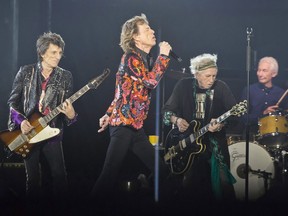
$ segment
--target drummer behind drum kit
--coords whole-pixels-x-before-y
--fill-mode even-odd
[[[253,142],[249,141],[249,151],[248,198],[249,200],[254,201],[262,197],[277,183],[282,185],[287,184],[285,178],[287,178],[287,161],[288,153],[287,149],[288,143],[287,139],[288,135],[288,125],[287,116],[282,113],[277,111],[261,118],[258,121],[259,130]],[[230,156],[231,168],[231,172],[237,181],[234,185],[237,200],[244,200],[245,198],[246,159],[246,142],[238,138],[235,141],[233,137],[228,137],[228,145]]]

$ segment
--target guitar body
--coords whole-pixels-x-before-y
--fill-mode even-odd
[[[166,155],[164,158],[166,162],[170,165],[170,169],[173,174],[180,174],[185,173],[192,164],[195,155],[204,151],[205,151],[206,147],[202,142],[202,138],[201,137],[197,139],[192,143],[189,137],[191,134],[199,129],[200,125],[197,121],[192,121],[188,129],[183,132],[179,132],[178,128],[174,128],[170,130],[166,138],[164,151]],[[171,154],[171,157],[165,157],[170,154]],[[185,140],[185,144],[182,143],[183,140]]]
[[[42,116],[38,113],[33,113],[29,119],[30,124],[35,128],[28,133],[30,134],[24,135],[20,129],[12,131],[7,130],[0,132],[0,139],[9,149],[9,150],[13,151],[18,154],[19,154],[23,157],[26,157],[34,146],[34,144],[48,139],[53,137],[59,134],[60,130],[57,128],[52,128],[48,125],[43,125],[43,122],[41,125]]]
[[[177,128],[170,130],[165,141],[165,146],[164,151],[165,149],[164,161],[170,165],[171,172],[175,174],[181,174],[187,171],[193,162],[195,155],[205,151],[207,146],[202,144],[202,136],[209,131],[209,127],[222,122],[230,116],[232,115],[239,116],[247,111],[247,101],[245,100],[235,105],[228,111],[206,125],[200,129],[200,123],[194,120],[190,124],[189,128],[185,132],[181,133]]]

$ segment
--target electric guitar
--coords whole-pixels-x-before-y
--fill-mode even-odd
[[[0,139],[9,150],[20,155],[24,158],[27,157],[31,150],[35,144],[53,137],[59,134],[60,130],[57,128],[51,128],[48,124],[51,120],[55,118],[61,112],[57,109],[60,108],[64,105],[64,101],[54,109],[48,114],[44,116],[38,113],[33,113],[28,119],[30,123],[34,128],[27,134],[23,134],[21,130],[19,129],[11,131],[5,130],[0,132]],[[107,78],[110,73],[110,71],[107,67],[101,75],[91,80],[83,87],[75,93],[69,98],[70,102],[73,103],[83,95],[90,89],[95,89]]]
[[[206,148],[206,144],[202,144],[202,136],[207,132],[209,127],[214,125],[220,123],[232,115],[236,116],[240,116],[247,112],[247,101],[245,100],[234,106],[228,111],[219,117],[215,120],[206,125],[200,129],[200,123],[195,120],[191,121],[188,129],[184,132],[180,132],[177,127],[170,130],[167,136],[165,141],[164,154],[164,161],[169,164],[170,169],[173,174],[181,174],[186,172],[188,168],[192,165],[194,157],[197,154],[204,152]]]

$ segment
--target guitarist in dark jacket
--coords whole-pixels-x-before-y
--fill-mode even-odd
[[[30,152],[24,152],[28,154],[24,159],[26,171],[26,191],[29,198],[37,200],[42,197],[41,182],[41,174],[43,170],[40,171],[40,167],[44,169],[44,165],[40,166],[42,155],[46,160],[52,177],[53,185],[53,190],[55,197],[59,198],[67,192],[67,177],[62,148],[63,120],[69,125],[75,121],[77,116],[71,102],[67,99],[72,94],[73,80],[71,72],[61,68],[58,65],[63,55],[65,44],[61,36],[55,33],[48,32],[39,37],[36,44],[38,58],[38,62],[34,64],[22,66],[16,75],[14,80],[11,93],[8,102],[10,109],[8,127],[10,131],[17,129],[21,130],[23,134],[28,135],[32,132],[34,127],[30,118],[34,113],[41,113],[41,115],[46,115],[60,104],[63,103],[62,108],[57,108],[59,112],[64,113],[59,115],[50,122],[50,127],[61,129],[58,135],[36,144]]]
[[[187,152],[180,150],[178,154],[185,152],[179,161],[174,161],[180,164],[179,166],[183,166],[183,172],[179,171],[183,188],[184,197],[198,201],[202,203],[206,201],[220,200],[226,198],[234,197],[233,183],[236,181],[230,172],[230,160],[225,131],[224,122],[219,121],[212,123],[216,119],[224,113],[231,109],[237,102],[227,84],[220,80],[216,80],[217,72],[217,55],[203,54],[192,59],[190,68],[194,77],[190,78],[184,78],[177,83],[170,97],[163,107],[163,118],[165,125],[175,125],[179,135],[187,133],[188,135],[208,124],[207,133],[198,139],[194,143],[190,143],[191,146],[198,144],[199,149],[187,148]],[[165,146],[169,141],[169,136],[167,136]],[[165,162],[173,163],[173,159]],[[183,147],[190,145],[187,142]],[[174,164],[176,168],[179,165]]]

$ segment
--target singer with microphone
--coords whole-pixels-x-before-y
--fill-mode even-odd
[[[112,197],[117,197],[117,191],[115,188],[122,163],[129,149],[146,165],[153,176],[155,167],[155,149],[150,143],[148,138],[143,128],[144,121],[147,117],[150,103],[152,90],[155,89],[162,78],[169,64],[170,59],[169,54],[172,48],[169,43],[164,41],[159,44],[159,54],[154,63],[151,58],[150,51],[156,44],[156,39],[154,30],[150,28],[146,15],[142,14],[140,16],[136,16],[126,21],[122,27],[120,41],[120,45],[124,53],[121,59],[118,71],[116,74],[115,96],[107,110],[104,116],[100,118],[99,123],[100,128],[97,132],[101,132],[108,128],[110,135],[110,142],[102,171],[93,188],[91,196],[101,202],[104,200],[110,202]],[[170,174],[164,162],[160,160],[159,168],[160,184],[160,191],[164,179]]]
[[[177,55],[174,51],[171,50],[173,49],[170,49],[169,56],[173,57],[177,62],[181,63],[182,62],[182,58]],[[159,45],[160,48],[162,45],[162,41]]]

